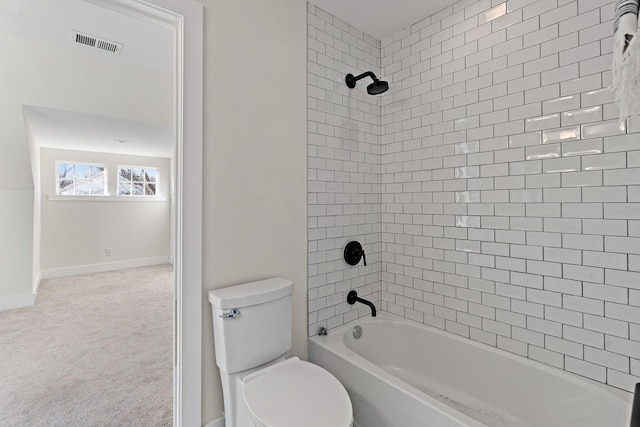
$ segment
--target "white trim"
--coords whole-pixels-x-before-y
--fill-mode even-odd
[[[49,201],[65,201],[110,202],[166,202],[168,199],[164,196],[126,196],[104,195],[67,196],[62,195],[47,195]]]
[[[225,427],[225,419],[226,418],[222,417],[214,420],[212,420],[202,426],[203,427]]]
[[[33,291],[34,305],[37,298],[40,283],[42,279],[42,271],[38,270],[35,274],[33,289]]]
[[[33,306],[35,302],[35,294],[24,294],[20,295],[16,295],[0,298],[0,312],[10,310],[27,307]]]
[[[63,277],[80,275],[111,271],[123,269],[157,265],[166,264],[170,264],[171,260],[170,256],[163,256],[159,257],[151,257],[103,263],[48,269],[41,271],[41,277],[43,280]]]
[[[203,172],[203,110],[204,26],[203,5],[194,1],[178,0],[153,0],[159,4],[165,4],[169,9],[181,14],[183,18],[177,32],[177,77],[176,81],[178,142],[176,156],[176,216],[175,244],[176,252],[176,331],[176,372],[177,394],[174,398],[174,424],[178,427],[200,426],[202,422],[202,350],[202,284]]]

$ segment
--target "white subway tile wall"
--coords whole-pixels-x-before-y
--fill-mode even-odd
[[[380,77],[380,42],[309,3],[308,8],[308,259],[309,276],[308,287],[309,335],[316,335],[320,327],[333,328],[358,317],[370,314],[369,308],[361,304],[351,306],[345,301],[348,290],[355,289],[360,297],[368,299],[380,307],[381,278],[381,194],[380,125],[381,115],[378,97],[367,95],[366,88],[371,82],[370,77],[359,81],[355,89],[349,89],[344,82],[348,73],[356,75],[369,70]],[[350,266],[343,259],[344,246],[351,240],[359,240],[365,252],[367,265]],[[409,173],[404,179],[409,187],[411,178]],[[402,130],[403,124],[398,121],[397,129]],[[421,126],[419,117],[414,126]],[[418,161],[414,166],[418,170],[421,165]]]
[[[420,322],[626,390],[640,382],[640,117],[618,122],[618,109],[609,90],[614,2],[610,0],[551,0],[467,1],[463,0],[379,42],[311,5],[309,10],[309,334],[315,335],[319,326],[331,327],[368,313],[343,306],[347,289],[361,289],[383,310]],[[364,84],[350,92],[343,83],[344,73],[371,69],[390,84],[389,92],[376,97],[365,95]],[[353,236],[362,239],[371,255],[371,267],[348,268],[340,258],[343,245]]]

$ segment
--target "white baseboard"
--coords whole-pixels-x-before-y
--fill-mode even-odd
[[[223,417],[220,418],[215,420],[210,421],[203,425],[203,427],[225,427],[225,418]]]
[[[21,295],[16,295],[5,297],[0,298],[0,311],[4,311],[27,307],[33,306],[35,302],[35,294],[25,294]]]
[[[79,275],[111,271],[123,269],[157,265],[170,263],[170,256],[163,256],[161,257],[153,257],[119,261],[106,263],[93,264],[42,270],[41,275],[41,280],[56,278]]]

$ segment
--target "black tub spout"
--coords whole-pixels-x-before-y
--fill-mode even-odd
[[[376,317],[376,309],[373,303],[367,300],[358,297],[356,292],[357,291],[353,290],[348,293],[347,298],[347,302],[351,305],[355,304],[355,302],[359,302],[368,305],[371,309],[371,313],[372,317]]]

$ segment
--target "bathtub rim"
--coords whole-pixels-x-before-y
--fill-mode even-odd
[[[454,419],[466,427],[487,427],[486,425],[467,415],[456,410],[413,386],[379,367],[372,362],[347,347],[342,341],[343,334],[348,331],[349,327],[367,318],[360,318],[332,330],[333,331],[339,330],[343,332],[339,334],[334,334],[336,338],[332,337],[331,344],[338,340],[341,348],[332,348],[323,343],[319,339],[313,340],[313,338],[325,338],[325,343],[329,335],[309,337],[309,353],[311,362],[311,355],[315,352],[313,348],[315,346],[320,348],[334,356],[345,360],[359,370],[363,371],[368,375],[378,378],[385,383],[408,398],[420,402],[427,401],[433,411],[438,412]],[[385,315],[377,318],[381,320],[386,319]],[[355,417],[356,406],[352,402]],[[373,372],[372,369],[376,369],[379,372]],[[324,369],[331,370],[321,365]]]
[[[369,316],[355,319],[328,331],[327,335],[315,335],[308,338],[309,344],[317,345],[336,355],[352,360],[360,358],[369,364],[378,367],[374,363],[347,347],[343,340],[345,334],[355,326],[365,323],[400,323],[415,327],[464,344],[470,345],[479,350],[484,350],[502,356],[548,373],[554,376],[565,377],[568,381],[584,387],[590,391],[623,403],[630,407],[633,400],[633,393],[566,371],[520,355],[437,328],[424,324],[387,312],[379,312],[375,319]],[[379,367],[382,372],[384,379],[389,381],[394,387],[406,392],[397,381],[419,394],[428,396],[427,394]],[[368,366],[360,366],[370,374],[374,374]]]

